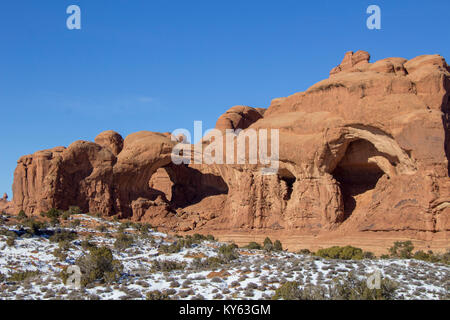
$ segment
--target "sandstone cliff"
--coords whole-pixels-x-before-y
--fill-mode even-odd
[[[78,141],[69,146],[42,151],[20,158],[14,175],[13,200],[15,211],[24,210],[28,213],[37,214],[53,207],[64,209],[71,205],[78,205],[83,211],[147,222],[173,230],[283,230],[287,234],[341,234],[362,233],[371,235],[379,233],[420,238],[426,240],[447,238],[450,227],[450,181],[449,177],[450,133],[450,69],[440,55],[424,55],[413,59],[389,58],[371,63],[368,52],[347,53],[342,63],[330,72],[330,77],[314,85],[306,91],[283,98],[274,99],[267,110],[241,106],[233,107],[218,119],[216,129],[280,129],[280,169],[277,175],[263,175],[258,165],[173,165],[170,154],[175,142],[170,139],[170,135],[151,132],[138,132],[124,138],[112,131],[102,133],[92,142]]]

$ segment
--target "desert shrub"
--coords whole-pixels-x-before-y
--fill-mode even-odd
[[[127,229],[131,227],[133,224],[130,222],[123,222],[119,225],[118,230],[121,234],[122,233]]]
[[[414,248],[414,247],[411,241],[406,241],[402,242],[400,241],[396,241],[393,246],[389,249],[390,256],[395,258],[410,259],[412,256],[412,252]]]
[[[17,238],[17,233],[11,230],[7,229],[1,229],[0,227],[0,235],[3,235],[4,236]]]
[[[280,240],[276,240],[273,245],[273,250],[276,251],[281,251],[283,250],[281,241]]]
[[[54,234],[48,239],[52,242],[56,242],[69,241],[69,242],[75,240],[77,237],[77,233],[73,231],[62,229],[55,231]]]
[[[52,252],[53,255],[61,261],[65,261],[67,258],[67,254],[60,248],[56,249]]]
[[[82,210],[77,206],[70,206],[68,210],[66,211],[69,215],[73,215],[82,214]]]
[[[221,245],[223,246],[219,247],[219,259],[223,260],[224,262],[228,262],[236,259],[239,258],[239,254],[236,249],[237,249],[237,245],[233,243],[234,244],[225,245]]]
[[[362,249],[350,246],[340,247],[338,246],[334,246],[329,248],[320,249],[314,254],[317,256],[328,259],[332,259],[353,260],[359,260],[364,258],[364,253]]]
[[[262,249],[262,246],[258,243],[254,242],[250,242],[245,248],[254,250],[258,250]]]
[[[152,227],[150,224],[146,223],[137,223],[135,226],[136,230],[140,232],[143,235],[145,235],[149,233]]]
[[[363,251],[363,258],[366,259],[375,259],[375,256],[373,252],[367,251]]]
[[[302,249],[297,252],[298,254],[307,255],[311,254],[311,251],[307,249]]]
[[[20,271],[11,274],[8,279],[8,281],[15,282],[21,282],[25,280],[39,275],[41,273],[38,271]]]
[[[99,225],[96,227],[97,231],[101,232],[102,233],[107,232],[108,230],[108,229],[105,225],[101,224],[102,225]]]
[[[64,220],[68,220],[70,216],[71,215],[69,211],[66,211],[61,214],[61,219]]]
[[[25,212],[23,211],[25,210],[20,210],[20,211],[17,216],[18,221],[19,220],[23,220],[27,219],[27,216]]]
[[[72,228],[75,228],[79,226],[80,226],[81,222],[80,220],[75,220],[71,221],[69,225],[71,229]]]
[[[54,225],[58,224],[59,220],[59,219],[62,215],[64,213],[54,208],[53,208],[46,212],[41,212],[41,216],[49,218],[52,224]]]
[[[10,247],[15,245],[15,237],[8,237],[7,241],[6,242],[7,245],[10,246]]]
[[[327,288],[320,286],[308,285],[303,288],[300,288],[300,283],[295,281],[291,282],[286,282],[277,289],[272,297],[275,300],[279,299],[290,300],[322,300],[326,299],[335,300],[391,300],[395,298],[395,293],[398,285],[389,279],[381,279],[380,289],[369,289],[366,282],[366,279],[360,280],[352,273],[350,273],[344,278],[338,278],[333,281],[332,285]]]
[[[44,223],[37,221],[33,218],[29,218],[24,221],[24,225],[27,229],[27,233],[34,236],[34,235],[38,235],[37,236],[42,234],[42,230],[46,228],[45,227]]]
[[[197,233],[192,236],[192,237],[195,243],[199,243],[203,241],[213,241],[215,240],[214,236],[210,235],[202,235]]]
[[[396,283],[388,279],[381,279],[380,289],[372,289],[368,288],[366,279],[359,280],[353,273],[349,273],[345,278],[335,279],[334,284],[330,290],[331,299],[338,300],[391,300],[395,298],[395,293],[398,286]]]
[[[63,241],[58,242],[58,246],[62,251],[66,251],[70,249],[71,245],[70,241],[65,240],[61,240]]]
[[[118,261],[113,259],[112,251],[106,247],[101,247],[97,248],[91,248],[90,253],[76,260],[76,263],[80,268],[82,275],[81,284],[85,286],[96,281],[100,281],[110,283],[117,281],[121,276],[123,269],[122,264]]]
[[[159,249],[158,247],[158,252],[161,254],[166,254],[177,253],[181,251],[185,246],[190,247],[190,243],[186,241],[183,239],[179,239],[179,240],[169,245],[160,245]]]
[[[429,250],[426,254],[424,251],[420,250],[416,251],[412,257],[413,259],[425,261],[435,263],[439,263],[450,264],[450,250],[447,250],[446,253],[440,254],[436,254],[432,252],[434,251]]]
[[[156,290],[148,292],[146,296],[147,300],[170,300],[167,292],[162,292],[158,290]]]
[[[82,242],[81,240],[80,246],[85,250],[90,250],[91,248],[95,248],[96,246],[96,245],[92,243],[88,240],[83,240]]]
[[[277,300],[281,299],[286,300],[300,300],[302,297],[302,291],[299,286],[298,282],[293,281],[291,282],[286,282],[277,289],[276,289],[275,293],[272,297],[273,300]]]
[[[134,242],[134,240],[132,236],[129,236],[124,233],[120,233],[116,238],[114,245],[115,248],[119,250],[124,250],[132,246]]]
[[[191,263],[190,267],[195,270],[204,269],[216,269],[218,268],[226,262],[221,259],[217,257],[209,257],[204,259],[200,258],[195,258]]]
[[[266,237],[263,243],[263,246],[264,250],[268,251],[272,251],[273,249],[273,244],[270,238],[268,237]]]
[[[182,263],[170,260],[155,260],[157,261],[153,261],[152,266],[151,268],[153,272],[168,272],[176,270],[182,270],[186,267],[186,263]]]

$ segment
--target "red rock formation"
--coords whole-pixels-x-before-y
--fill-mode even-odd
[[[174,230],[264,230],[268,232],[284,229],[284,234],[332,234],[336,236],[356,233],[369,237],[382,233],[394,238],[407,237],[426,240],[447,238],[450,226],[450,186],[448,158],[450,154],[449,106],[450,72],[445,60],[439,55],[421,56],[413,59],[389,58],[370,64],[368,52],[347,53],[341,64],[332,70],[330,77],[314,85],[306,91],[288,97],[275,99],[267,110],[240,106],[232,108],[218,119],[216,129],[280,129],[280,169],[277,175],[261,175],[261,165],[174,165],[171,161],[171,150],[175,143],[168,134],[141,132],[130,135],[123,141],[119,134],[110,131],[100,134],[94,142],[76,142],[67,148],[59,147],[19,158],[13,186],[15,209],[35,214],[53,207],[64,209],[75,204],[87,211],[144,221]],[[204,147],[210,142],[202,141]]]

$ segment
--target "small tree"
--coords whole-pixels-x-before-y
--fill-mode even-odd
[[[237,259],[239,256],[239,254],[236,249],[237,247],[237,245],[233,243],[234,244],[226,245],[222,245],[219,249],[219,258],[226,262]]]
[[[414,247],[411,241],[407,241],[401,242],[402,241],[398,241],[393,243],[395,244],[390,248],[389,247],[389,252],[392,258],[393,257],[405,259],[410,259],[412,256],[412,252],[414,249]]]
[[[28,218],[27,217],[26,213],[22,210],[19,211],[21,212],[19,212],[17,217],[19,221],[20,220],[24,220]]]
[[[273,250],[278,251],[282,251],[283,249],[282,244],[280,240],[276,240],[274,243],[273,248]]]
[[[272,251],[273,249],[273,244],[270,238],[268,237],[266,237],[264,241],[263,246],[264,250],[268,251]]]
[[[95,281],[101,281],[109,283],[116,281],[120,278],[123,270],[122,264],[118,261],[113,259],[113,255],[110,249],[106,247],[92,247],[89,254],[78,259],[77,259],[76,263],[80,268],[82,275],[81,284],[85,286]]]

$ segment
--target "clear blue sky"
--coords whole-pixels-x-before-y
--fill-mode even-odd
[[[449,0],[417,1],[373,1],[225,0],[190,1],[144,0],[44,0],[9,0],[0,4],[0,95],[1,117],[0,192],[10,192],[17,159],[22,155],[61,145],[67,146],[75,140],[93,140],[100,131],[113,129],[125,136],[138,130],[169,131],[178,128],[192,129],[194,120],[203,120],[205,129],[213,127],[218,116],[231,106],[241,104],[266,108],[272,99],[305,90],[311,85],[328,76],[329,70],[340,62],[346,51],[362,49],[370,52],[373,60],[396,56],[411,58],[421,54],[439,54],[450,58],[448,18],[450,4]],[[69,31],[66,27],[66,8],[72,4],[80,5],[82,12],[82,31]],[[378,4],[382,11],[382,30],[372,31],[366,28],[366,8],[371,4]]]

